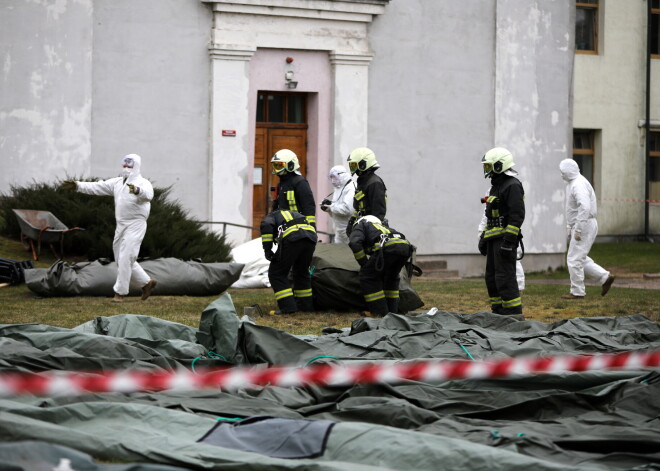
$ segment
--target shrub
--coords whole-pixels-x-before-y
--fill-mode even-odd
[[[4,221],[4,227],[0,224],[0,233],[8,237],[19,239],[21,230],[17,219],[12,209],[35,209],[49,211],[70,228],[81,227],[85,231],[75,231],[64,235],[64,253],[80,256],[84,256],[90,260],[101,258],[113,258],[112,243],[116,224],[113,197],[87,195],[73,191],[66,191],[58,188],[59,182],[53,185],[35,182],[25,187],[12,186],[9,194],[0,196],[0,221]],[[168,200],[171,188],[154,188],[154,192],[146,235],[141,246],[140,257],[147,258],[173,257],[184,260],[196,259],[205,262],[226,262],[230,260],[229,252],[231,248],[226,242],[224,237],[203,228],[201,224],[189,217],[179,203]],[[87,179],[92,182],[98,179]]]

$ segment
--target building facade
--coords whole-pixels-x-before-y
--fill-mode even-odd
[[[660,92],[660,43],[658,29],[660,18],[660,1],[656,0],[577,0],[577,7],[574,93],[574,156],[582,167],[583,174],[592,182],[599,201],[598,221],[600,238],[606,240],[638,238],[642,235],[656,239],[660,233]],[[647,112],[649,117],[649,143],[647,144]]]
[[[332,190],[326,176],[332,165],[343,164],[352,148],[368,145],[375,151],[388,192],[388,220],[415,243],[420,257],[445,260],[464,275],[483,273],[484,260],[476,250],[478,224],[483,208],[479,199],[489,190],[479,160],[490,147],[505,146],[512,151],[526,192],[527,216],[523,229],[526,250],[525,267],[528,272],[562,265],[564,252],[563,185],[557,167],[560,160],[571,155],[574,120],[572,102],[576,5],[572,0],[465,0],[460,2],[412,0],[86,0],[58,2],[11,0],[0,6],[0,52],[3,64],[0,104],[0,192],[33,181],[54,181],[68,176],[105,178],[117,174],[121,156],[134,152],[143,156],[144,173],[156,186],[172,186],[172,193],[196,219],[213,222],[235,245],[250,240],[257,222],[267,212],[272,196],[269,160],[273,152],[286,146],[299,154],[304,172],[319,202]],[[330,232],[330,220],[319,210],[319,229]]]

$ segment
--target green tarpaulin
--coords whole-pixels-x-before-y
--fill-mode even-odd
[[[659,371],[591,372],[484,380],[461,380],[432,383],[409,381],[394,385],[385,384],[294,388],[271,386],[228,391],[209,390],[178,392],[103,393],[48,397],[26,396],[0,398],[0,469],[34,469],[64,458],[84,469],[209,469],[271,470],[276,469],[327,470],[639,470],[660,469],[660,372]],[[225,294],[206,310],[198,329],[147,317],[126,315],[99,318],[73,330],[39,325],[0,325],[0,372],[11,371],[190,368],[199,365],[288,365],[294,369],[315,361],[354,362],[393,362],[427,358],[480,359],[567,354],[606,353],[660,348],[660,326],[643,316],[580,318],[548,324],[532,321],[519,322],[488,313],[414,312],[407,316],[390,314],[382,319],[357,319],[351,329],[328,335],[298,337],[236,317],[229,295]],[[241,450],[223,442],[200,443],[220,421],[230,427],[257,416],[295,420],[286,441],[295,441],[300,419],[334,422],[323,444],[311,443],[313,450],[323,449],[319,457],[292,459],[268,456],[274,442],[258,436],[281,438],[281,422],[264,420]],[[89,455],[120,466],[93,463]],[[141,468],[137,463],[163,466]],[[229,433],[233,440],[245,434]]]

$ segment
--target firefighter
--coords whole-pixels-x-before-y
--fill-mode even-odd
[[[485,280],[493,313],[515,316],[516,319],[524,320],[521,297],[516,277],[517,248],[522,237],[521,228],[525,216],[524,191],[521,182],[515,177],[518,173],[511,168],[515,165],[511,152],[501,147],[495,147],[487,152],[482,159],[484,178],[490,178],[492,184],[488,196],[482,200],[486,203],[485,214],[487,221],[485,229],[479,241],[479,251],[487,257]]]
[[[288,149],[282,149],[275,153],[271,160],[272,170],[273,175],[278,175],[280,180],[276,188],[276,194],[273,203],[272,210],[288,210],[300,213],[304,215],[308,223],[316,228],[316,210],[314,198],[311,188],[308,182],[301,174],[299,170],[300,166],[297,156],[294,152]]]
[[[262,243],[266,259],[270,261],[268,275],[279,309],[270,313],[274,315],[289,314],[300,310],[305,311],[314,311],[313,307],[310,265],[317,241],[316,231],[303,214],[294,211],[284,210],[277,210],[268,214],[261,223],[260,228]],[[293,277],[293,289],[289,281],[288,276],[291,269]],[[277,242],[277,251],[273,252],[273,244]]]
[[[349,229],[349,245],[356,260],[360,265],[359,277],[361,290],[369,311],[363,315],[382,317],[389,312],[398,313],[400,272],[411,256],[414,249],[405,236],[394,229],[384,226],[378,218],[372,215],[360,217]]]
[[[375,172],[380,166],[376,160],[375,154],[371,149],[364,147],[355,148],[348,156],[349,169],[352,175],[358,174],[356,189],[353,202],[354,211],[352,216],[347,225],[347,235],[350,230],[357,219],[363,216],[372,215],[379,219],[387,227],[386,210],[387,198],[386,187],[383,181]]]

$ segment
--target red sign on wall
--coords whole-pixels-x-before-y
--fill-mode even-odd
[[[236,137],[236,131],[234,130],[222,130],[222,136],[229,137]]]

